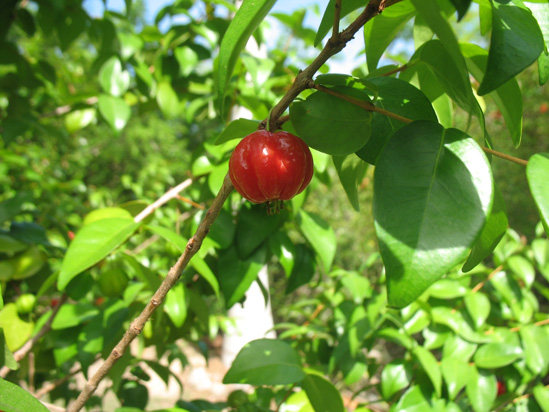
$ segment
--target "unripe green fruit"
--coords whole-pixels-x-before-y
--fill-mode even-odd
[[[249,402],[249,396],[244,391],[240,390],[234,390],[229,396],[227,401],[228,401],[229,406],[234,407],[232,408],[237,408]]]
[[[104,296],[109,297],[117,297],[121,296],[129,283],[128,279],[126,275],[121,268],[116,266],[103,271],[102,271],[99,277],[98,282],[99,287]]]
[[[17,312],[20,314],[26,314],[31,313],[36,303],[36,297],[32,294],[24,294],[20,296],[17,298],[16,303]]]

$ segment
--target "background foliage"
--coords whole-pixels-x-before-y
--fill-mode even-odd
[[[154,348],[157,359],[187,363],[179,343],[195,344],[208,357],[208,342],[227,328],[226,309],[240,302],[264,265],[269,268],[278,339],[254,341],[240,353],[225,378],[225,383],[248,383],[251,391],[236,391],[222,404],[185,398],[173,406],[173,411],[268,411],[537,410],[548,411],[549,268],[548,211],[546,130],[549,96],[545,83],[549,74],[549,5],[546,1],[398,1],[368,22],[353,42],[364,42],[367,54],[344,74],[331,72],[329,60],[289,108],[289,119],[282,127],[299,135],[313,148],[316,174],[308,190],[291,201],[280,215],[266,216],[263,206],[245,203],[237,193],[230,194],[201,249],[137,339],[139,351],[125,354],[107,374],[107,390],[117,395],[118,405],[105,405],[97,394],[86,403],[89,410],[153,410],[145,384],[151,371],[167,383],[173,373],[164,363],[143,358],[143,348]],[[143,2],[127,0],[125,12],[108,10],[93,18],[80,0],[4,1],[0,15],[0,276],[2,291],[0,303],[0,410],[44,411],[37,399],[64,407],[72,404],[83,388],[75,386],[75,375],[90,379],[89,368],[97,359],[106,359],[131,322],[144,308],[192,236],[224,180],[230,154],[240,138],[256,129],[330,40],[336,1],[316,7],[319,27],[304,26],[307,10],[269,13],[274,1],[244,1],[239,9],[228,1],[174,1],[148,22]],[[186,190],[140,222],[134,218],[172,186],[192,178]],[[341,30],[359,18],[364,2],[342,0]],[[482,154],[484,145],[529,161],[529,168]],[[399,120],[357,106],[374,105],[404,117]],[[263,48],[264,58],[244,48],[249,37]],[[33,335],[32,356],[14,357]],[[273,26],[280,26],[283,34],[271,39]],[[245,109],[246,119],[235,119]]]

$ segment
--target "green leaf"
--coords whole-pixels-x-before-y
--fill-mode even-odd
[[[178,47],[174,50],[174,54],[179,64],[180,68],[180,72],[182,76],[187,77],[192,73],[196,66],[199,60],[197,53],[191,48],[186,46],[181,46],[183,47]]]
[[[93,318],[99,313],[99,309],[95,306],[89,303],[83,302],[78,302],[74,304],[65,303],[59,310],[52,323],[52,329],[55,330],[67,329],[81,324]]]
[[[128,239],[137,229],[141,224],[133,221],[133,219],[119,218],[110,218],[97,221],[84,226],[76,235],[73,241],[71,242],[61,265],[58,281],[58,290],[64,290],[68,283],[77,275],[99,262]]]
[[[451,357],[449,358],[443,358],[440,363],[442,374],[448,391],[449,399],[454,400],[458,394],[465,386],[471,377],[471,369],[467,362],[457,358]]]
[[[470,254],[462,268],[462,272],[468,272],[474,268],[487,257],[490,256],[505,234],[508,227],[508,222],[505,201],[496,185],[494,188],[494,197],[493,206],[489,216],[479,238],[473,247]]]
[[[257,131],[260,121],[240,118],[230,122],[220,135],[218,137],[215,142],[216,145],[219,145],[228,141],[235,139],[241,139],[254,132]]]
[[[279,262],[283,268],[287,278],[291,276],[295,263],[296,247],[292,241],[286,233],[281,231],[277,231],[270,236],[268,240],[270,249],[272,254],[277,257]]]
[[[0,223],[10,220],[14,217],[21,212],[23,204],[26,202],[32,202],[32,192],[26,191],[21,191],[16,193],[14,197],[7,199],[0,203]]]
[[[242,298],[250,286],[256,279],[260,270],[264,263],[265,259],[265,248],[260,248],[246,260],[242,260],[238,255],[235,246],[220,253],[218,264],[218,278],[222,293],[225,298],[226,306],[231,307]]]
[[[119,207],[103,207],[105,208],[96,209],[87,214],[84,219],[82,224],[84,226],[99,220],[110,218],[122,218],[129,219],[134,218],[129,211],[123,208]]]
[[[184,252],[187,246],[188,241],[172,230],[167,228],[162,227],[158,226],[148,225],[144,228],[154,233],[176,246],[180,252]]]
[[[492,206],[492,176],[486,157],[473,139],[456,129],[445,129],[436,123],[425,121],[416,121],[402,128],[395,133],[378,159],[374,179],[374,198],[373,207],[376,231],[382,257],[386,267],[389,305],[401,308],[409,304],[445,273],[463,260],[478,237]]]
[[[541,384],[537,384],[533,389],[533,394],[536,401],[540,407],[543,411],[544,412],[549,412],[549,388],[548,388]]]
[[[121,31],[117,31],[117,35],[120,45],[120,52],[123,59],[127,60],[143,48],[144,44],[143,39],[136,35],[132,33],[126,33]]]
[[[431,352],[421,346],[414,347],[413,354],[418,360],[422,368],[426,372],[430,379],[437,395],[439,398],[441,396],[441,392],[442,378],[440,367],[437,360]]]
[[[437,121],[437,117],[429,100],[421,91],[406,81],[390,77],[369,78],[368,81],[377,87],[377,98],[374,102],[375,106],[397,114],[412,120],[428,120]],[[371,135],[368,141],[356,154],[368,163],[375,165],[379,155],[388,141],[391,135],[406,124],[379,113],[373,113],[371,128],[372,130]]]
[[[333,155],[347,155],[355,152],[365,145],[370,136],[371,128],[372,113],[350,102],[323,92],[315,92],[302,101],[296,101],[290,105],[290,116],[294,127],[298,135],[302,139],[311,147],[322,152]],[[358,100],[369,100],[368,94],[349,87],[333,87],[334,90],[344,94],[349,94]]]
[[[228,28],[223,37],[220,48],[218,60],[216,84],[218,103],[222,116],[224,112],[224,100],[226,91],[229,83],[237,60],[241,52],[244,48],[249,38],[263,20],[277,0],[249,0],[242,3],[239,9],[233,18]]]
[[[444,358],[448,358],[452,357],[461,360],[468,363],[470,359],[476,351],[477,345],[473,343],[468,342],[460,337],[456,335],[451,337],[444,343],[442,356]]]
[[[450,0],[451,2],[454,6],[455,7],[458,14],[458,21],[459,21],[463,18],[470,6],[471,2],[471,0]]]
[[[341,183],[353,208],[357,211],[360,210],[358,194],[358,186],[364,178],[367,168],[367,164],[354,154],[344,156],[340,156],[336,155],[332,157]]]
[[[164,116],[168,119],[173,119],[180,115],[181,111],[181,105],[178,97],[171,84],[167,81],[163,81],[158,84],[157,89],[156,96],[156,100]]]
[[[18,364],[8,346],[4,335],[4,331],[2,327],[0,327],[0,367],[7,366],[9,369],[14,370],[18,369]],[[1,300],[1,295],[0,298]]]
[[[99,96],[98,105],[99,111],[103,117],[107,122],[114,132],[119,133],[126,125],[131,116],[131,109],[124,99],[117,97],[109,96],[103,94]]]
[[[166,296],[166,299],[164,303],[164,310],[168,315],[173,324],[178,328],[181,328],[187,316],[187,302],[185,294],[185,287],[182,282],[178,282],[168,293]]]
[[[365,48],[368,52],[366,55],[368,70],[371,72],[376,69],[380,59],[387,48],[398,34],[400,33],[408,21],[416,14],[416,10],[410,2],[402,2],[393,5],[383,11],[383,13],[368,21],[364,27],[364,32]],[[343,6],[348,2],[343,1]],[[332,25],[333,23],[333,13],[332,15]]]
[[[287,343],[279,340],[264,339],[260,339],[247,343],[237,355],[231,367],[223,379],[223,384],[236,383],[244,383],[258,386],[261,385],[289,385],[302,381],[306,376],[302,369],[298,353]]]
[[[502,367],[511,364],[518,359],[521,359],[524,355],[521,348],[513,345],[502,343],[489,343],[479,347],[473,359],[477,367],[481,368],[490,369]]]
[[[465,295],[468,289],[462,285],[456,280],[452,279],[440,279],[431,286],[428,290],[429,296],[440,299],[454,299]]]
[[[481,370],[479,371],[475,366],[471,366],[471,375],[466,385],[466,393],[472,405],[475,412],[488,412],[492,410],[492,405],[496,398],[497,394],[497,381],[495,376],[487,371]]]
[[[546,49],[549,47],[549,3],[541,1],[534,2],[527,2],[526,4],[536,19],[542,32]],[[538,60],[539,84],[542,85],[546,83],[549,78],[549,54],[542,52],[539,57]]]
[[[484,117],[483,112],[472,90],[466,65],[460,50],[458,49],[460,58],[456,63],[456,60],[445,46],[446,46],[442,41],[435,39],[424,44],[416,53],[417,58],[429,67],[437,80],[439,85],[445,93],[463,109],[469,113],[477,116],[483,128],[484,122]],[[436,87],[429,84],[432,80],[432,76],[428,76],[420,81],[422,91],[429,95],[424,89],[425,85],[428,87]],[[412,70],[408,75],[414,74]]]
[[[271,215],[267,215],[266,210],[264,205],[252,205],[247,203],[240,209],[239,218],[236,227],[235,236],[236,234],[236,246],[239,256],[243,259],[247,258],[272,234],[278,229],[283,222],[285,213]]]
[[[335,233],[332,227],[318,215],[308,213],[303,210],[300,210],[297,220],[298,226],[305,237],[319,256],[323,264],[325,272],[328,273],[331,267],[336,252],[337,242]]]
[[[34,328],[34,323],[24,321],[19,316],[17,312],[17,308],[15,303],[7,303],[0,312],[0,328],[3,328],[5,341],[9,350],[13,352],[18,349],[30,338]]]
[[[381,392],[385,400],[389,401],[394,394],[405,388],[410,384],[412,376],[412,371],[411,364],[403,359],[396,359],[385,365],[381,374]]]
[[[295,248],[295,252],[293,262],[292,261],[293,266],[288,278],[288,281],[285,293],[288,294],[294,291],[301,286],[306,284],[311,281],[315,273],[316,266],[315,263],[315,254],[308,246],[299,244]]]
[[[488,297],[482,293],[476,292],[478,293],[470,293],[465,296],[464,301],[468,312],[472,320],[476,329],[480,328],[484,325],[487,318],[490,312],[491,306],[490,301]]]
[[[286,409],[284,410],[290,410],[294,412],[315,412],[307,396],[306,392],[302,390],[302,391],[292,393],[288,398],[283,404]],[[280,409],[283,410],[283,408]]]
[[[6,412],[48,412],[48,409],[40,402],[29,393],[17,385],[0,378],[0,409]]]
[[[208,265],[203,259],[196,255],[191,259],[190,263],[193,268],[209,283],[216,296],[219,297],[219,284],[215,275],[212,271]]]
[[[87,126],[96,120],[96,108],[90,108],[88,109],[76,110],[69,113],[65,118],[65,126],[68,132],[71,133],[75,132]]]
[[[407,390],[399,400],[394,409],[397,411],[416,412],[432,412],[436,411],[431,407],[430,401],[423,392],[420,386],[414,385]]]
[[[512,78],[491,92],[488,96],[491,96],[501,112],[515,147],[519,147],[522,137],[522,130],[523,112],[522,93],[519,85],[516,79]],[[466,58],[468,69],[478,82],[482,82],[488,63],[488,52],[479,46],[470,43],[460,44],[463,53]]]
[[[510,270],[520,278],[524,282],[525,286],[529,289],[531,288],[535,279],[535,270],[531,262],[522,256],[518,255],[512,255],[506,262]]]
[[[307,374],[301,384],[302,388],[304,389],[315,412],[345,412],[346,410],[343,403],[343,400],[339,391],[332,383],[320,376],[315,374]]]
[[[530,11],[525,7],[519,7],[510,3],[502,4],[496,1],[492,1],[492,30],[488,61],[485,75],[477,93],[482,96],[496,89],[531,65],[540,55],[544,50],[544,39],[538,23]]]
[[[533,325],[525,325],[519,331],[526,360],[526,364],[533,373],[539,375],[543,375],[547,374],[547,370],[549,363],[549,347],[547,344],[549,336],[549,329],[546,327],[537,327]]]
[[[535,201],[547,233],[549,233],[549,185],[546,184],[549,180],[549,153],[539,153],[532,156],[529,160],[526,173],[530,190]]]
[[[113,56],[104,63],[99,71],[99,81],[104,91],[110,95],[120,97],[127,91],[130,83],[130,75],[128,71],[124,70],[120,61],[117,56]]]

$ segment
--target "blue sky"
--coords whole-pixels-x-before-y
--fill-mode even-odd
[[[363,47],[362,37],[359,33],[354,41],[350,42],[344,50],[337,58],[331,60],[330,64],[332,72],[348,72],[348,66],[356,67],[360,62],[355,58]],[[319,4],[320,13],[322,14],[328,2],[327,0],[277,0],[271,11],[290,14],[297,9],[310,7],[315,4]],[[145,0],[146,8],[146,20],[153,23],[155,15],[165,6],[174,2],[174,0]],[[102,0],[84,0],[84,6],[88,12],[93,17],[102,17],[105,7]],[[317,28],[322,17],[312,12],[306,13],[305,26],[313,28]],[[125,11],[125,4],[124,0],[106,0],[106,5],[107,9],[117,11]],[[278,38],[280,29],[278,21],[271,19],[273,33],[270,37],[274,39]]]

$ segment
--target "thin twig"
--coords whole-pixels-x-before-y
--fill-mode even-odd
[[[362,100],[346,95],[335,90],[321,85],[312,85],[311,87],[328,94],[332,95],[362,108],[365,110],[375,112],[387,116],[405,123],[411,123],[413,120],[378,107],[367,101]],[[528,161],[512,156],[505,154],[483,146],[480,148],[487,153],[505,160],[513,162],[527,167]]]
[[[170,200],[177,197],[179,193],[188,187],[192,184],[193,180],[192,178],[186,180],[174,187],[169,190],[163,195],[154,202],[148,206],[134,218],[134,222],[139,222],[143,220],[157,209]]]
[[[360,100],[351,96],[346,95],[330,88],[320,85],[315,85],[314,88],[327,94],[329,94],[351,103],[364,109],[368,111],[375,112],[387,116],[405,123],[410,123],[413,121],[411,119],[404,117],[392,112],[383,109],[376,106],[370,102],[364,100]]]
[[[498,273],[503,269],[503,265],[500,265],[489,274],[486,279],[479,283],[472,289],[472,293],[476,293],[477,292],[489,281]]]
[[[275,410],[275,412],[279,412],[280,408],[293,392],[294,387],[295,389],[296,384],[294,383],[288,390],[283,398],[277,406]]]
[[[47,382],[43,385],[41,389],[32,394],[38,399],[47,394],[64,383],[68,380],[73,376],[82,371],[80,365],[76,364],[67,375],[53,382]]]
[[[139,315],[131,324],[120,341],[97,371],[88,381],[83,390],[75,401],[68,409],[69,412],[78,412],[93,394],[102,380],[114,365],[116,361],[122,357],[130,344],[141,332],[145,324],[150,318],[156,309],[160,306],[169,290],[173,287],[180,277],[182,272],[186,267],[191,259],[201,247],[202,243],[208,232],[211,225],[215,220],[233,189],[228,173],[224,180],[223,185],[196,231],[193,237],[188,241],[186,249],[180,257],[175,265],[171,268],[166,277],[150,301]]]
[[[53,321],[60,309],[63,304],[67,299],[67,295],[65,293],[59,301],[56,307],[54,307],[51,315],[46,322],[38,332],[31,338],[25,342],[21,348],[14,352],[13,357],[17,362],[24,358],[31,350],[35,343],[42,337],[51,330],[51,326]],[[10,370],[7,366],[3,366],[0,370],[0,377],[5,378],[10,371]]]
[[[379,76],[385,77],[390,76],[399,72],[406,70],[413,65],[405,64],[401,66],[389,71],[382,74]]]
[[[332,36],[331,38],[332,42],[337,43],[339,35],[339,25],[341,16],[341,12],[342,0],[337,0],[335,1],[334,16],[334,20]]]
[[[549,324],[549,319],[545,319],[534,323],[533,326],[536,327],[543,326]],[[512,332],[517,332],[521,330],[524,326],[528,326],[526,325],[521,325],[508,329]]]
[[[483,147],[483,150],[487,153],[500,158],[510,161],[523,166],[527,166],[528,165],[528,161],[512,156],[502,153],[486,147]]]
[[[300,93],[310,87],[313,76],[328,59],[342,50],[346,45],[365,24],[374,17],[381,13],[384,9],[400,0],[387,1],[383,0],[370,0],[362,13],[345,30],[340,33],[336,42],[330,39],[320,53],[308,67],[299,72],[290,88],[275,107],[270,111],[270,120],[264,119],[261,125],[264,129],[269,122],[272,131],[279,129],[279,119],[294,100]]]
[[[187,203],[196,208],[202,210],[206,209],[205,208],[204,206],[197,203],[186,197],[179,195],[178,195],[175,197],[183,202]]]

